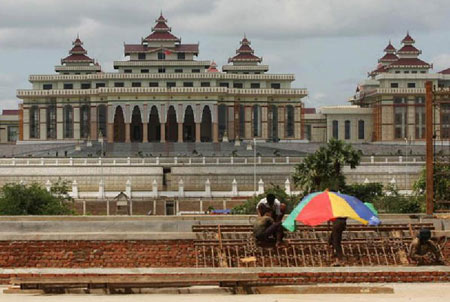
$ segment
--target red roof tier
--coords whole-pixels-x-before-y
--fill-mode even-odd
[[[2,115],[17,115],[19,114],[19,110],[8,109],[4,109],[2,112]]]
[[[85,54],[88,52],[81,46],[77,45],[75,46],[71,49],[69,53],[72,54]]]
[[[236,50],[236,53],[252,53],[255,51],[247,44],[242,44],[238,50]]]
[[[399,59],[396,55],[391,53],[388,53],[383,56],[383,57],[378,60],[378,62],[391,62],[395,61]]]
[[[417,49],[417,48],[412,45],[404,45],[402,48],[397,51],[397,53],[407,52],[411,52],[419,54],[421,53],[421,51]]]
[[[409,34],[409,32],[407,32],[407,34],[403,40],[400,42],[404,44],[406,43],[408,44],[411,43],[415,43],[415,41]]]
[[[94,60],[87,56],[83,54],[73,54],[69,56],[63,59],[62,58],[62,63],[69,62],[94,62]]]
[[[378,74],[387,72],[387,69],[385,65],[379,64],[376,69],[370,72],[369,75],[376,75]]]
[[[143,40],[148,42],[153,41],[173,41],[178,42],[181,40],[169,32],[167,31],[162,32],[156,31],[154,31],[148,36]]]
[[[229,62],[242,61],[250,61],[261,62],[262,60],[261,58],[249,53],[241,53],[229,59]]]
[[[158,19],[155,20],[155,22],[167,22],[168,20],[163,17],[162,12],[161,13]]]
[[[446,68],[448,69],[445,69],[437,73],[444,74],[450,74],[450,68]]]
[[[388,52],[387,53],[391,52],[395,52],[396,50],[391,43],[390,41],[389,43],[384,50],[384,52]]]
[[[407,66],[416,67],[424,67],[428,68],[431,67],[430,64],[427,63],[417,58],[401,58],[396,61],[392,63],[388,66],[388,68],[395,67]]]
[[[170,29],[165,22],[158,22],[152,29],[153,31],[157,30],[162,31],[170,31]]]

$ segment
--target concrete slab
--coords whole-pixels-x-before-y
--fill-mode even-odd
[[[15,269],[4,268],[0,269],[0,274],[10,275],[11,274],[72,274],[91,274],[95,275],[102,274],[118,274],[122,275],[131,274],[135,275],[138,274],[210,274],[231,273],[235,274],[240,273],[291,273],[302,272],[325,273],[360,272],[442,272],[450,274],[450,266],[366,266],[364,267],[289,267],[268,268],[260,267],[238,268],[75,268],[13,268]]]
[[[233,302],[260,302],[264,301],[291,302],[298,301],[307,302],[311,301],[318,302],[326,301],[341,302],[355,301],[374,302],[384,301],[389,302],[449,301],[450,297],[450,284],[446,283],[431,283],[425,284],[409,283],[407,284],[389,284],[388,286],[393,288],[392,294],[311,294],[285,294],[235,295],[230,291],[219,290],[215,287],[195,287],[187,289],[164,289],[140,295],[95,295],[89,296],[73,294],[63,295],[10,294],[3,294],[0,287],[0,301],[17,302],[77,302],[81,301],[110,302],[139,302],[144,301],[173,302],[190,302],[194,300],[198,302],[228,302],[232,299]],[[351,286],[369,286],[366,284],[354,284]],[[376,286],[383,286],[383,284],[379,284]]]

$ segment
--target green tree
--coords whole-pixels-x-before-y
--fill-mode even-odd
[[[416,196],[408,196],[399,194],[399,193],[395,185],[388,185],[385,189],[384,194],[374,200],[374,204],[377,209],[389,213],[419,213],[424,211],[425,209],[424,199]]]
[[[68,194],[68,187],[67,182],[59,181],[52,186],[50,192],[49,192],[39,184],[35,183],[28,186],[23,184],[7,184],[2,187],[0,191],[0,215],[68,215],[73,214],[70,204],[73,200]]]
[[[348,165],[353,169],[360,163],[361,155],[361,151],[354,150],[352,146],[340,140],[335,139],[331,139],[325,147],[321,147],[314,153],[307,156],[302,163],[296,165],[293,177],[295,185],[306,193],[328,189],[335,191],[341,191],[345,186],[345,177],[342,172],[343,166]]]
[[[439,208],[439,201],[450,201],[450,164],[440,164],[434,166],[434,182],[433,180],[434,188],[434,198],[437,202],[435,205],[435,209]],[[421,174],[417,180],[413,185],[413,190],[416,197],[425,200],[426,184],[426,168],[424,168],[421,173]]]
[[[360,184],[356,183],[355,184],[347,185],[343,188],[342,193],[353,196],[364,202],[374,203],[378,199],[384,195],[383,188],[383,184],[375,182],[375,183]]]

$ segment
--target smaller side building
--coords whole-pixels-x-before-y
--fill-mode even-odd
[[[0,143],[15,143],[17,139],[19,130],[19,110],[3,110],[0,116]]]
[[[358,106],[329,106],[320,108],[321,114],[325,116],[326,126],[326,136],[327,140],[334,138],[353,143],[358,143],[371,142],[373,139],[373,129],[372,108],[362,108]]]

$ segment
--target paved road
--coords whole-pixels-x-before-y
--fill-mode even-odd
[[[371,294],[349,295],[342,294],[338,295],[329,294],[317,295],[235,295],[231,297],[229,293],[217,290],[215,294],[210,290],[206,290],[204,294],[183,294],[183,295],[171,293],[166,294],[118,295],[41,295],[6,294],[0,293],[0,301],[17,302],[45,302],[76,302],[81,301],[110,302],[126,302],[131,301],[136,302],[145,301],[178,302],[189,302],[193,301],[200,302],[235,302],[257,302],[261,301],[268,302],[323,301],[344,302],[355,301],[374,302],[385,301],[389,302],[416,301],[430,301],[435,302],[446,301],[450,301],[450,283],[420,284],[412,283],[410,284],[374,284],[371,286],[385,286],[394,288],[394,294]]]

